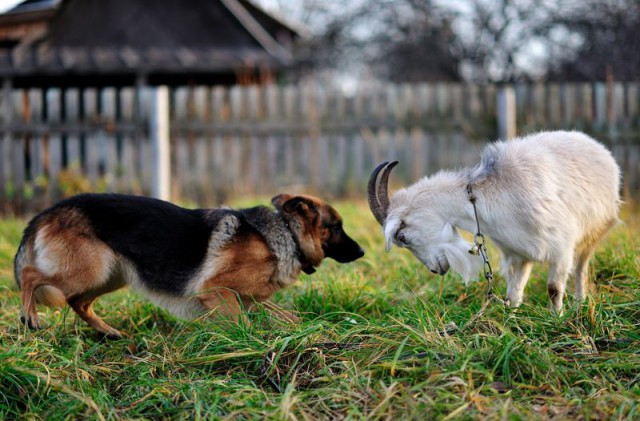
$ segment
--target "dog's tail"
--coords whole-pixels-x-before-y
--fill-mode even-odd
[[[19,246],[18,250],[14,259],[14,274],[17,285],[20,290],[21,288],[21,280],[22,270],[26,263],[27,234],[26,231]]]
[[[42,286],[35,290],[35,296],[36,302],[51,307],[62,307],[66,304],[66,300],[62,291],[52,286]],[[25,232],[15,257],[14,260],[14,274],[18,288],[21,289],[22,283],[22,273],[23,269],[27,263],[27,250],[29,239],[31,235],[31,230],[28,228]]]
[[[62,291],[52,286],[46,285],[38,288],[35,292],[36,303],[42,304],[51,307],[59,308],[64,307],[67,303],[66,299]]]

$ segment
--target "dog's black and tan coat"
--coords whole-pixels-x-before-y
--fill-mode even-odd
[[[112,337],[121,337],[120,333],[108,325],[94,313],[92,306],[96,297],[129,285],[180,318],[191,318],[209,311],[234,318],[242,317],[242,308],[267,300],[274,292],[296,280],[300,272],[313,273],[324,257],[330,257],[342,263],[353,261],[364,255],[360,246],[343,231],[341,217],[331,206],[313,196],[293,196],[282,194],[272,199],[275,210],[262,206],[240,210],[222,209],[185,209],[163,201],[144,197],[110,194],[84,194],[64,200],[34,217],[26,228],[15,259],[15,277],[21,290],[22,320],[34,329],[39,327],[36,302],[58,307],[68,303],[82,319],[98,331]],[[296,320],[293,314],[279,309],[280,317]]]

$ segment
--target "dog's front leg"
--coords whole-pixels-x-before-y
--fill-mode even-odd
[[[237,292],[226,288],[216,288],[214,291],[201,293],[198,297],[203,306],[204,306],[211,311],[210,315],[219,316],[235,322],[241,321],[248,326],[249,322],[239,301]]]

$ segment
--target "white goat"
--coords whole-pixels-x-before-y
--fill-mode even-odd
[[[442,171],[396,192],[389,202],[387,190],[389,174],[397,162],[382,164],[375,169],[369,181],[368,195],[371,211],[383,228],[387,250],[392,242],[409,250],[434,273],[445,274],[450,266],[467,280],[478,272],[482,264],[481,259],[468,253],[471,245],[462,239],[456,228],[475,233],[477,229],[473,206],[467,189],[469,185],[476,199],[477,215],[482,233],[488,235],[502,251],[503,265],[507,282],[507,303],[515,308],[522,303],[524,289],[534,261],[549,263],[548,291],[551,307],[560,312],[567,278],[573,267],[575,275],[575,298],[582,300],[587,290],[588,262],[598,242],[618,220],[620,171],[610,152],[595,140],[580,132],[555,131],[541,133],[509,141],[492,143],[485,148],[478,166],[455,171]]]

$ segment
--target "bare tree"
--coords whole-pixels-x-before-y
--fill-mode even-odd
[[[460,80],[459,69],[461,46],[451,24],[454,14],[437,6],[430,0],[399,0],[385,5],[381,11],[384,24],[372,36],[370,41],[377,45],[376,56],[369,58],[369,62],[374,66],[378,75],[390,80],[410,82],[427,81],[453,81]]]
[[[552,57],[549,77],[558,80],[604,80],[610,73],[616,80],[631,81],[640,80],[640,2],[636,0],[585,0],[573,8],[556,12],[553,17],[554,27],[557,31],[572,35],[578,47],[571,50],[556,48],[556,54]],[[562,45],[562,36],[550,37],[550,42]]]

